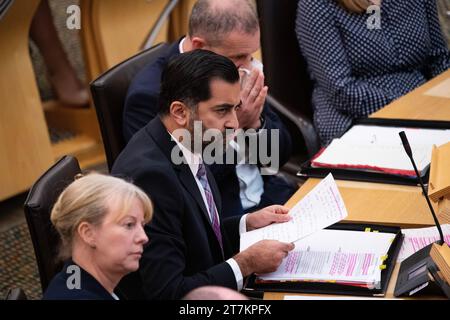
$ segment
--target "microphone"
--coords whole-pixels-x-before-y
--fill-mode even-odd
[[[424,184],[420,175],[413,157],[412,151],[408,140],[406,135],[404,131],[400,131],[399,135],[401,139],[403,147],[404,147],[405,151],[410,159],[418,179],[429,208],[433,217],[434,221],[435,224],[438,230],[440,237],[440,241],[437,243],[441,245],[445,242],[443,234],[441,227],[434,210],[432,206],[424,185]]]
[[[416,252],[401,262],[396,284],[394,292],[394,296],[413,295],[420,291],[432,293],[443,292],[450,299],[450,287],[442,278],[439,274],[439,270],[436,264],[431,257],[431,251],[434,243],[431,243]],[[404,131],[399,133],[404,149],[411,161],[418,179],[437,228],[441,239],[435,243],[442,246],[445,243],[443,233],[439,222],[437,218],[416,165],[413,156],[408,140]],[[429,277],[430,273],[432,278]]]

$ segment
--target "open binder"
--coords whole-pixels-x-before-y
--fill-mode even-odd
[[[402,119],[380,118],[366,118],[358,120],[357,124],[372,125],[378,125],[394,127],[408,127],[413,128],[446,129],[450,129],[450,121],[446,121],[444,120],[440,121],[432,120],[406,119]]]
[[[388,286],[389,281],[395,266],[398,254],[401,248],[403,237],[400,228],[376,225],[337,223],[325,229],[348,231],[370,232],[389,233],[396,235],[387,253],[387,258],[384,262],[383,270],[381,272],[381,278],[380,287],[371,289],[367,287],[349,285],[329,282],[316,282],[294,281],[285,280],[281,281],[269,281],[261,280],[258,276],[254,275],[250,276],[246,281],[244,285],[244,290],[248,292],[260,291],[273,292],[297,292],[308,293],[331,294],[359,295],[364,296],[384,296]]]
[[[301,168],[297,175],[304,178],[322,178],[331,172],[336,179],[386,183],[406,185],[418,185],[418,179],[408,166],[402,170],[402,166],[390,166],[391,162],[387,161],[386,156],[393,156],[397,165],[403,161],[403,168],[408,158],[399,158],[404,155],[400,142],[396,146],[396,141],[387,138],[392,134],[392,129],[400,126],[409,128],[410,132],[418,132],[416,128],[431,138],[428,140],[441,142],[448,137],[448,128],[444,126],[433,128],[422,126],[420,122],[405,121],[401,122],[368,121],[366,120],[351,128],[339,138],[335,139],[315,156],[301,165]],[[421,135],[417,135],[418,149],[422,151],[422,155],[426,155],[428,148],[431,157],[431,146],[421,140]],[[373,127],[375,139],[379,134],[385,142],[374,143],[366,142],[371,127]],[[423,181],[429,181],[429,160],[428,165],[424,165],[421,174]],[[348,161],[341,161],[335,162],[342,155],[346,155]],[[361,136],[354,133],[365,130]],[[355,140],[355,137],[362,137],[360,141]],[[367,153],[366,157],[368,162],[364,162],[364,157]],[[379,163],[385,160],[383,166]],[[353,152],[354,156],[347,156]],[[324,155],[328,160],[323,159]]]
[[[311,178],[323,178],[331,173],[338,180],[362,181],[366,182],[383,183],[415,186],[419,184],[418,179],[415,177],[404,176],[382,172],[366,171],[347,168],[328,168],[312,167],[310,159],[309,160],[300,165],[300,170],[297,174],[298,177],[306,179]],[[422,180],[427,182],[429,179],[429,170],[425,170]]]

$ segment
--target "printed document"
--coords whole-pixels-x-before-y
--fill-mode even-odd
[[[418,251],[428,245],[441,239],[440,238],[437,227],[427,227],[429,228],[407,229],[403,229],[402,232],[405,236],[403,242],[402,247],[399,253],[397,261],[400,262],[407,258],[414,253]],[[441,226],[443,233],[445,242],[450,246],[450,224],[443,224]]]
[[[358,284],[364,284],[370,287],[377,287],[381,280],[381,266],[387,258],[387,253],[395,237],[393,233],[384,233],[326,229],[317,232],[296,242],[296,247],[283,261],[277,271],[259,276],[261,280],[279,280],[329,281]]]
[[[431,161],[432,145],[440,146],[450,141],[450,130],[426,129],[404,128],[373,126],[356,125],[347,132],[340,138],[334,139],[326,149],[310,163],[314,167],[320,167],[343,168],[365,170],[378,171],[409,176],[415,176],[410,160],[404,150],[398,132],[405,131],[411,146],[414,158],[417,164],[418,170],[422,171],[428,167]]]
[[[276,240],[284,242],[294,242],[325,228],[344,219],[348,214],[344,203],[333,176],[330,174],[324,179],[289,211],[292,218],[289,222],[269,225],[263,228],[241,234],[240,242],[240,251],[244,250],[253,244],[264,239]]]

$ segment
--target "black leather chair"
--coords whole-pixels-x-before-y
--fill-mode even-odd
[[[267,100],[282,117],[291,133],[294,144],[294,151],[296,155],[312,156],[319,150],[320,143],[312,121],[313,110],[311,105],[312,83],[307,72],[306,63],[300,51],[295,32],[295,26],[296,12],[298,0],[284,0],[280,1],[268,0],[257,0],[257,7],[260,20],[262,53],[266,83],[269,87],[270,95]]]
[[[59,237],[50,220],[50,214],[53,206],[61,192],[74,180],[75,176],[81,172],[77,159],[71,156],[64,156],[49,169],[34,183],[29,192],[24,205],[24,209],[26,218],[34,249],[40,276],[42,291],[44,292],[54,275],[60,271],[62,267],[62,262],[58,262]]]
[[[153,62],[169,48],[169,44],[164,43],[160,43],[122,62],[98,77],[97,79],[91,82],[90,87],[95,106],[103,140],[109,170],[110,171],[115,160],[125,146],[125,142],[122,131],[122,119],[123,111],[126,95],[130,82],[134,77],[145,65]]]

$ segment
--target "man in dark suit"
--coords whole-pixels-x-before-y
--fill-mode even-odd
[[[123,116],[123,129],[126,142],[140,129],[157,115],[161,73],[171,57],[196,49],[206,49],[230,58],[241,71],[244,79],[241,94],[242,106],[238,112],[239,126],[244,129],[267,129],[269,133],[273,130],[279,130],[279,139],[276,144],[279,167],[288,161],[291,154],[291,136],[278,116],[265,101],[268,88],[264,84],[264,75],[251,55],[258,50],[260,43],[260,35],[258,19],[254,6],[250,0],[198,0],[194,6],[189,21],[189,34],[171,46],[165,55],[160,57],[156,62],[145,67],[134,79],[128,91]],[[214,165],[210,167],[217,181],[224,204],[222,215],[226,217],[253,211],[269,205],[285,203],[298,188],[281,176],[271,175],[261,175],[258,167],[262,166],[259,160],[258,164]],[[270,139],[266,149],[271,150]]]
[[[288,208],[276,205],[240,217],[236,216],[226,219],[220,219],[221,203],[219,191],[214,178],[205,165],[204,149],[212,145],[221,150],[232,132],[238,128],[237,110],[241,107],[239,76],[237,69],[229,59],[206,50],[197,50],[179,55],[169,62],[162,76],[159,114],[133,137],[117,159],[112,170],[113,174],[130,178],[150,196],[154,205],[153,221],[145,227],[150,240],[140,262],[140,274],[143,291],[147,299],[178,299],[195,288],[206,285],[216,285],[241,290],[243,278],[253,273],[264,273],[274,271],[294,245],[276,241],[262,240],[238,254],[239,233],[263,227],[272,223],[289,221]],[[213,128],[218,133],[214,142],[204,142],[204,134]],[[194,130],[196,121],[201,121],[201,131]],[[198,153],[195,147],[200,140],[201,147]]]

